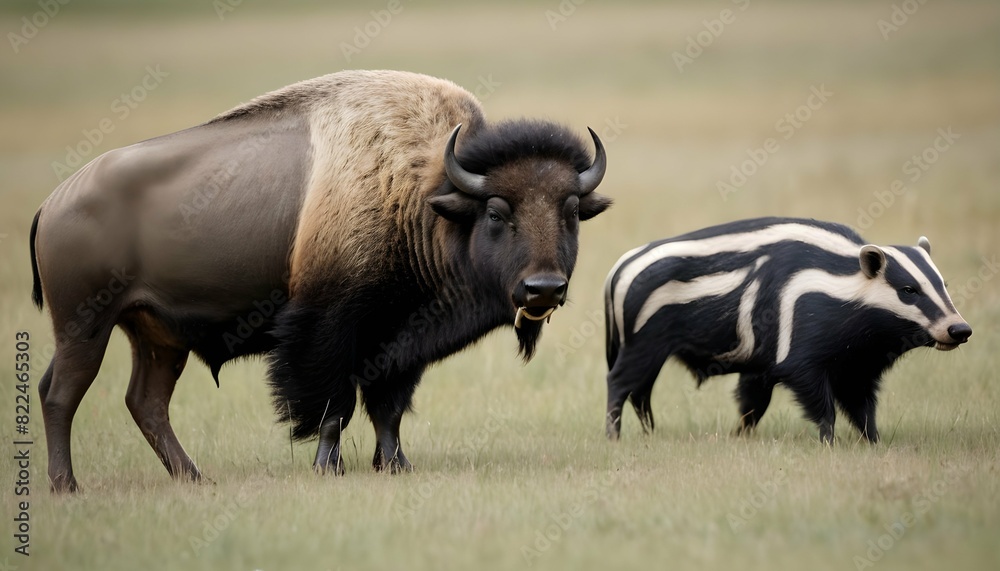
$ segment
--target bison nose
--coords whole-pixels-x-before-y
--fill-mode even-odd
[[[565,302],[568,283],[564,277],[554,274],[538,274],[527,278],[522,281],[524,296],[522,306],[527,307],[554,307]]]
[[[958,343],[965,343],[972,334],[972,328],[965,322],[952,325],[948,328],[948,335]]]

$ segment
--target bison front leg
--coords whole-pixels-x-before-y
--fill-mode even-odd
[[[313,467],[317,473],[332,473],[338,475],[343,475],[345,471],[341,455],[341,437],[345,422],[345,418],[339,417],[325,419],[319,431],[319,442]]]
[[[361,387],[367,411],[375,429],[376,443],[372,464],[376,471],[388,470],[391,474],[402,471],[412,471],[413,467],[403,452],[399,432],[402,415],[410,407],[412,396],[423,370],[404,374],[396,374]]]
[[[355,387],[351,386],[338,392],[335,398],[331,398],[327,403],[319,431],[319,442],[314,463],[314,470],[319,473],[331,473],[342,476],[345,472],[341,452],[342,433],[352,418],[356,403],[357,393]]]

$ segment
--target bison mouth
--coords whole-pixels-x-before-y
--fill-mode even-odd
[[[551,314],[557,309],[557,306],[550,306],[528,307],[522,306],[517,308],[514,323],[515,328],[520,329],[523,324],[523,319],[527,319],[533,321],[540,321],[550,319]]]

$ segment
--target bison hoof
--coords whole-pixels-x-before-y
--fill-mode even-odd
[[[330,474],[338,476],[343,476],[345,473],[345,469],[342,461],[338,458],[336,461],[332,461],[325,463],[316,462],[313,466],[314,472],[318,474]]]
[[[397,474],[401,472],[411,472],[415,469],[405,456],[401,452],[397,452],[390,460],[386,462],[381,451],[376,451],[373,461],[373,469],[377,472],[382,472],[386,471],[392,474]]]
[[[79,491],[79,487],[75,477],[71,476],[66,477],[60,476],[50,480],[50,489],[52,493],[56,494],[71,493],[75,493]]]

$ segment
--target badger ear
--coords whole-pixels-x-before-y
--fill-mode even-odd
[[[877,246],[869,244],[861,248],[859,257],[861,270],[868,278],[874,278],[880,274],[884,269],[886,264],[886,258],[882,249]]]
[[[476,217],[480,209],[480,202],[477,200],[461,192],[453,192],[448,194],[438,195],[426,200],[436,214],[450,221],[458,223],[468,222]]]
[[[929,240],[925,236],[921,236],[918,240],[917,245],[924,250],[925,250],[928,255],[932,254],[931,253],[931,246]]]
[[[613,202],[611,198],[598,194],[595,192],[591,192],[580,197],[579,210],[579,220],[585,221],[590,219],[605,211]]]

